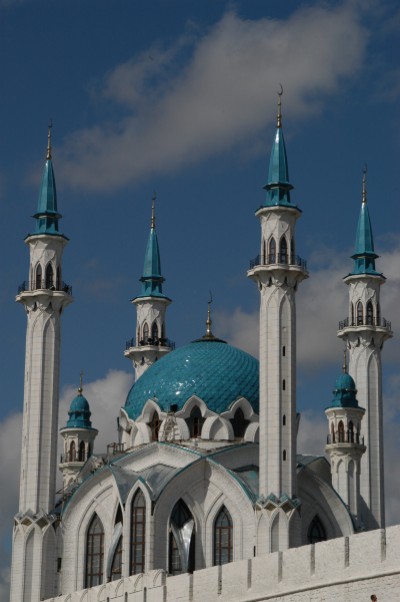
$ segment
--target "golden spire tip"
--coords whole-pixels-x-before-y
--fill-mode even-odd
[[[78,389],[78,393],[81,395],[83,391],[83,374],[84,374],[82,370],[80,373],[80,384]]]
[[[213,335],[211,329],[212,322],[211,317],[211,310],[212,298],[212,294],[210,290],[210,298],[208,302],[207,318],[206,323],[206,337],[213,337]]]
[[[346,346],[343,351],[344,355],[343,364],[343,373],[347,373],[347,351]]]
[[[280,91],[277,92],[278,96],[278,106],[277,123],[277,127],[280,128],[281,128],[282,123],[281,104],[281,98],[283,94],[283,88],[281,83],[280,86]]]
[[[362,203],[363,205],[367,203],[366,181],[366,176],[368,169],[367,170],[367,165],[365,162],[363,170],[362,189]]]
[[[155,202],[157,197],[156,196],[156,192],[154,191],[152,199],[152,205],[151,224],[151,229],[154,229],[155,227]]]
[[[53,126],[52,119],[49,120],[48,131],[48,136],[47,149],[46,160],[50,160],[52,157],[51,137],[51,130]]]

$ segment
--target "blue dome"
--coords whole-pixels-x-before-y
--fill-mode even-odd
[[[335,388],[333,392],[334,394],[334,398],[331,404],[332,407],[358,407],[358,402],[356,396],[357,391],[354,379],[346,372],[343,372],[336,380]]]
[[[66,424],[66,428],[80,428],[91,429],[92,425],[90,419],[91,413],[89,404],[86,398],[82,394],[80,388],[78,395],[72,400],[68,414],[69,414],[69,418]]]
[[[132,387],[127,397],[125,410],[134,421],[141,413],[148,399],[155,399],[162,410],[167,412],[172,405],[177,405],[177,410],[181,410],[186,402],[192,395],[196,395],[204,401],[209,409],[217,413],[225,412],[237,398],[243,396],[249,401],[255,412],[259,413],[259,362],[252,356],[217,339],[211,340],[200,339],[170,353],[151,366]]]

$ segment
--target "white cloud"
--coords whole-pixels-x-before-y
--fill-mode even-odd
[[[233,12],[229,12],[202,36],[192,34],[184,36],[167,49],[153,47],[116,68],[105,80],[100,96],[115,102],[118,115],[122,107],[124,116],[113,123],[103,123],[73,133],[66,141],[61,153],[59,176],[68,181],[71,186],[98,191],[117,188],[154,173],[167,172],[227,150],[233,146],[249,140],[250,136],[269,122],[274,116],[265,107],[275,105],[278,82],[282,82],[290,100],[287,110],[299,116],[316,110],[324,95],[334,92],[343,78],[354,74],[361,67],[365,52],[367,34],[360,24],[355,7],[350,3],[331,8],[324,6],[298,9],[287,20],[265,19],[254,21],[241,19]]]

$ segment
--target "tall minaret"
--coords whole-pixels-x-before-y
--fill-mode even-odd
[[[265,187],[267,194],[265,202],[255,213],[261,222],[261,253],[251,264],[248,276],[257,282],[261,295],[260,314],[260,471],[259,498],[266,498],[272,495],[279,499],[283,496],[296,497],[296,318],[295,295],[299,283],[308,276],[305,262],[295,254],[295,224],[301,213],[300,209],[291,203],[290,192],[293,188],[289,181],[288,165],[281,121],[281,92],[278,105],[277,127],[270,159],[268,181]]]
[[[375,269],[375,259],[379,256],[375,254],[371,224],[367,204],[366,181],[366,169],[363,178],[361,211],[357,229],[353,271],[343,279],[349,287],[349,302],[348,317],[339,324],[338,336],[344,340],[349,350],[349,371],[355,380],[357,387],[359,400],[366,409],[365,418],[363,422],[363,432],[366,451],[361,460],[361,476],[360,487],[362,500],[361,509],[361,517],[366,529],[383,528],[385,525],[383,452],[382,395],[381,352],[384,342],[392,336],[391,324],[381,317],[380,306],[380,287],[385,281],[385,277]]]
[[[344,355],[343,371],[336,381],[333,400],[330,405],[325,411],[329,424],[326,452],[330,456],[331,466],[332,484],[350,511],[356,524],[360,529],[362,525],[360,517],[360,460],[366,450],[361,433],[361,423],[365,410],[359,406],[356,396],[357,392],[355,382],[347,370],[346,349]]]
[[[141,294],[131,301],[137,307],[136,337],[127,342],[124,356],[132,360],[135,371],[136,380],[156,361],[173,349],[174,345],[166,336],[165,314],[167,306],[171,303],[171,299],[165,296],[162,291],[162,284],[165,280],[161,274],[161,265],[159,248],[155,224],[155,194],[152,201],[151,227],[145,255],[143,274],[140,280],[142,284]]]
[[[53,546],[54,531],[50,525],[55,519],[50,513],[54,507],[56,487],[59,389],[61,311],[72,301],[71,288],[62,282],[62,253],[68,240],[59,230],[58,222],[62,215],[58,214],[56,189],[51,156],[51,125],[48,132],[47,154],[36,213],[36,229],[24,239],[30,250],[29,279],[20,286],[16,300],[24,305],[27,317],[26,353],[25,358],[23,419],[19,511],[15,518],[11,594],[11,601],[33,602],[54,595],[50,579],[45,579],[41,567],[47,554],[53,558],[57,555]]]

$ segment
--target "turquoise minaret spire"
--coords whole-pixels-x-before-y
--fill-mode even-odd
[[[377,275],[378,273],[375,268],[375,259],[379,256],[375,253],[371,223],[367,204],[366,181],[366,167],[363,172],[362,198],[362,202],[360,215],[357,228],[355,248],[355,252],[352,258],[354,261],[354,266],[352,274],[368,274]]]
[[[264,206],[279,205],[291,205],[290,198],[290,191],[294,188],[290,183],[287,157],[282,128],[281,99],[283,91],[281,87],[281,92],[278,93],[279,96],[276,133],[271,151],[267,184],[263,187],[267,190],[267,197]]]
[[[36,220],[36,227],[33,234],[50,234],[63,236],[58,229],[58,221],[62,216],[58,213],[57,204],[57,196],[55,180],[52,162],[51,132],[52,124],[50,123],[48,129],[48,139],[46,161],[43,173],[41,185],[39,194],[37,211],[33,216]]]
[[[155,224],[155,196],[154,194],[152,201],[151,227],[145,255],[143,273],[142,277],[140,279],[142,286],[140,297],[146,297],[150,296],[161,297],[165,297],[162,292],[162,284],[165,280],[161,274],[161,265],[160,254]]]
[[[151,224],[150,232],[145,254],[143,274],[140,279],[142,285],[140,294],[131,301],[137,307],[136,336],[127,342],[124,356],[132,360],[136,379],[137,380],[149,366],[173,349],[174,344],[166,336],[165,316],[167,307],[171,301],[162,291],[162,284],[165,280],[162,276],[159,246],[155,226],[155,203],[156,197],[154,193],[152,201]]]

